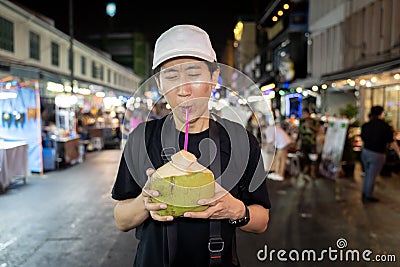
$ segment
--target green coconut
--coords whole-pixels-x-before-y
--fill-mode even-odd
[[[213,198],[215,190],[214,175],[210,170],[198,163],[196,157],[192,154],[184,150],[182,150],[172,156],[172,160],[158,169],[156,171],[151,177],[150,182],[150,189],[159,191],[159,197],[153,197],[153,202],[162,202],[167,204],[167,209],[158,211],[157,214],[164,216],[170,215],[176,217],[181,216],[188,211],[203,211],[209,207],[206,205],[199,205],[198,202],[201,199]]]

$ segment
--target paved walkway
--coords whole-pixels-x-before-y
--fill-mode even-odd
[[[400,266],[400,233],[399,229],[400,215],[400,176],[379,177],[376,187],[376,196],[382,200],[378,203],[362,204],[360,197],[362,179],[357,165],[355,178],[333,180],[322,178],[310,182],[301,178],[290,178],[283,182],[268,180],[269,191],[272,204],[269,228],[265,233],[259,235],[246,233],[238,230],[238,249],[242,267],[285,266]],[[110,195],[120,155],[120,150],[105,150],[91,153],[83,163],[63,170],[46,173],[43,177],[36,175],[28,178],[26,185],[15,185],[0,197],[0,267],[52,267],[57,266],[92,267],[128,267],[132,265],[137,243],[133,231],[124,234],[115,228],[113,217],[113,202]],[[378,255],[383,255],[388,260],[393,254],[398,262],[364,262],[361,257],[364,250],[371,250],[372,254],[367,256],[373,260]],[[351,261],[350,253],[359,253],[360,262]],[[316,258],[322,261],[313,261],[314,254]],[[321,255],[323,250],[328,250]]]
[[[354,178],[341,178],[334,180],[323,178],[319,178],[315,180],[304,179],[303,174],[296,178],[289,178],[282,182],[269,180],[268,185],[272,203],[272,208],[270,212],[270,223],[267,232],[261,235],[255,235],[239,232],[239,249],[243,267],[274,266],[371,266],[373,260],[374,266],[400,266],[400,233],[399,229],[400,215],[400,175],[394,173],[389,177],[379,177],[375,187],[375,194],[381,201],[377,203],[362,204],[361,195],[362,178],[360,174],[360,164],[356,165]],[[322,262],[308,260],[302,261],[300,255],[304,252],[306,257],[311,250],[316,252],[316,259],[320,258]],[[367,249],[372,251],[370,263],[362,259],[362,252]],[[329,247],[337,250],[330,259],[326,253],[321,256],[322,250],[329,250]],[[277,251],[281,249],[285,251],[284,257],[287,261],[277,259]],[[360,258],[359,262],[352,260],[351,253],[359,253]],[[267,253],[259,251],[267,247]],[[376,262],[379,258],[387,262]],[[298,251],[300,260],[295,259]],[[338,259],[332,260],[337,253]],[[396,258],[397,262],[388,262]],[[295,250],[289,257],[290,250]],[[271,257],[271,249],[275,251]],[[340,253],[342,253],[342,261],[340,261]],[[256,253],[260,253],[258,258]]]

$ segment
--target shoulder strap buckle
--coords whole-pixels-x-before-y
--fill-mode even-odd
[[[211,238],[209,239],[208,248],[211,253],[218,253],[223,251],[224,247],[224,242],[222,238],[218,237],[216,238]]]

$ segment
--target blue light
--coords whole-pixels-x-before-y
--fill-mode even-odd
[[[106,9],[106,14],[110,16],[111,17],[113,17],[116,13],[116,4],[113,2],[111,2],[107,4]]]
[[[303,95],[299,93],[292,93],[294,94],[289,94],[285,95],[285,104],[286,110],[285,112],[287,117],[290,117],[291,113],[291,104],[290,99],[293,98],[298,98],[298,103],[297,116],[300,117],[301,117],[302,113],[302,101]]]
[[[288,89],[290,85],[289,82],[284,82],[282,85],[283,88]]]

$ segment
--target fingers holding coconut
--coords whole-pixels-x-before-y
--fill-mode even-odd
[[[151,211],[150,214],[153,219],[157,221],[161,221],[164,222],[168,221],[172,221],[174,217],[172,216],[163,216],[159,215],[156,211]]]
[[[242,213],[243,205],[242,201],[232,196],[231,194],[221,187],[218,191],[213,198],[207,199],[202,199],[197,202],[201,205],[208,205],[209,207],[205,211],[197,212],[186,212],[184,215],[185,217],[196,218],[225,219],[236,219],[238,214]]]
[[[151,168],[150,168],[146,170],[146,174],[148,177],[148,178],[143,188],[142,189],[142,195],[145,197],[157,197],[159,196],[159,192],[156,190],[151,189],[150,186],[151,175],[155,172],[155,170]]]
[[[155,169],[151,168],[149,168],[146,170],[146,174],[149,178],[155,171]]]
[[[146,174],[148,177],[148,179],[145,185],[142,190],[143,199],[144,203],[145,209],[148,210],[151,216],[154,220],[161,221],[169,221],[173,220],[173,216],[161,216],[156,212],[158,211],[167,209],[167,204],[160,202],[153,202],[153,197],[157,197],[161,194],[156,190],[150,189],[150,184],[151,176],[155,173],[155,169],[150,168],[146,170]]]
[[[162,216],[157,213],[158,210],[154,210],[156,211],[150,211],[150,215],[154,220],[159,221],[172,221],[174,217],[172,216]]]
[[[229,194],[230,196],[230,193],[219,184],[217,183],[215,183],[215,190],[214,195],[212,198],[204,199],[200,199],[198,202],[199,205],[205,205],[214,206],[218,203],[220,199]]]
[[[214,205],[208,204],[207,203],[208,207],[206,210],[197,212],[193,211],[184,213],[184,217],[193,218],[212,219],[224,219],[223,214],[224,213],[223,209],[224,209],[222,204],[213,202]]]
[[[145,184],[145,186],[142,190],[142,195],[145,197],[157,197],[159,196],[159,192],[157,190],[153,190],[148,187]]]
[[[159,203],[161,202],[154,203],[152,200],[151,196],[147,196],[142,199],[144,199],[144,203],[145,209],[149,211],[150,215],[154,220],[161,221],[169,221],[173,220],[173,217],[171,216],[160,216],[158,213],[157,215],[157,211],[161,210],[165,210],[167,207],[168,206],[164,203]]]

